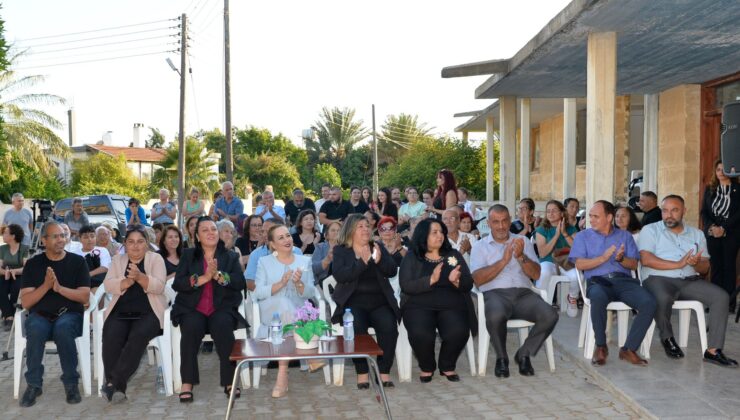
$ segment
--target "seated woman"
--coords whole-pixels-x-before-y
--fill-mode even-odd
[[[394,387],[389,374],[393,363],[398,334],[398,322],[400,318],[400,311],[391,285],[388,279],[396,275],[397,267],[392,257],[384,247],[371,241],[371,231],[367,220],[361,214],[351,214],[345,221],[339,236],[339,243],[333,250],[332,272],[337,284],[332,296],[337,305],[336,310],[331,319],[332,323],[342,323],[342,318],[346,308],[350,308],[354,318],[354,335],[367,334],[369,326],[375,329],[378,343],[384,354],[377,359],[383,387]],[[357,376],[357,389],[369,389],[367,361],[360,359],[353,359]]]
[[[187,219],[185,232],[183,236],[184,248],[195,248],[195,226],[200,216],[192,216]]]
[[[585,230],[586,217],[579,217],[578,213],[580,209],[580,204],[578,199],[571,197],[564,200],[563,204],[566,208],[567,220],[568,224],[575,227],[578,231]]]
[[[574,237],[578,231],[576,227],[569,224],[566,218],[566,210],[563,204],[556,200],[549,200],[546,206],[546,216],[541,225],[535,229],[535,236],[541,271],[540,278],[536,283],[537,287],[546,289],[552,276],[558,275],[562,270],[570,279],[570,289],[568,295],[567,315],[571,317],[577,316],[578,311],[577,302],[580,292],[577,281],[577,276],[574,266],[567,260]]]
[[[104,366],[105,384],[102,389],[103,396],[110,402],[119,403],[126,399],[127,382],[135,372],[150,340],[162,333],[166,300],[164,295],[166,271],[164,260],[159,254],[149,251],[148,238],[141,224],[128,225],[124,242],[126,253],[122,255],[114,255],[103,284],[107,293],[112,294],[112,299],[106,308],[104,315],[105,319],[102,336],[102,357]]]
[[[403,245],[403,241],[400,235],[397,231],[397,225],[396,221],[393,217],[385,216],[380,219],[378,226],[378,231],[381,243],[392,257],[397,267],[399,267],[403,258],[406,254],[407,250]]]
[[[3,327],[5,331],[10,331],[13,322],[15,311],[15,306],[17,302],[22,282],[22,278],[23,268],[28,256],[29,247],[22,244],[24,236],[24,232],[21,226],[17,224],[11,224],[2,228],[2,236],[4,245],[0,246],[0,310],[2,311]]]
[[[312,210],[303,210],[298,214],[295,226],[296,231],[292,236],[293,242],[296,247],[299,247],[304,255],[310,255],[315,252],[315,248],[322,240],[322,235],[316,228],[316,213]]]
[[[237,232],[235,227],[233,223],[229,220],[221,220],[217,222],[217,226],[219,233],[219,238],[224,244],[226,250],[234,252],[238,255],[240,263],[243,271],[247,267],[241,264],[242,258],[241,260],[242,255],[240,249],[236,246]]]
[[[237,254],[226,249],[224,243],[220,240],[216,223],[207,216],[201,216],[195,225],[194,246],[183,251],[173,285],[177,295],[172,311],[172,324],[181,328],[181,347],[180,345],[182,387],[179,397],[181,402],[193,402],[192,390],[194,385],[199,383],[197,353],[204,335],[208,332],[213,339],[219,359],[220,384],[228,398],[236,364],[228,360],[235,340],[233,330],[247,326],[246,321],[238,311],[243,299],[242,292],[245,287],[245,282]]]
[[[377,229],[379,225],[380,217],[377,212],[371,211],[367,211],[364,215],[369,225],[371,233],[371,236],[377,240],[380,240],[377,236]]]
[[[480,234],[478,230],[474,225],[474,221],[472,215],[467,212],[462,212],[460,215],[460,223],[459,230],[462,232],[468,233],[475,236],[476,240],[480,240]]]
[[[629,231],[632,235],[635,243],[637,243],[642,226],[634,210],[630,207],[625,205],[617,207],[614,223],[616,228]]]
[[[460,380],[455,371],[456,361],[466,345],[471,333],[477,334],[477,324],[475,312],[470,294],[473,284],[472,276],[462,255],[452,247],[448,240],[446,226],[435,219],[425,219],[419,223],[415,230],[410,251],[403,259],[400,272],[401,302],[402,317],[408,333],[409,341],[420,366],[420,382],[425,383],[431,382],[434,371],[438,367],[441,375],[454,383]],[[435,360],[435,346],[438,330],[442,340],[438,366]]]
[[[382,217],[387,216],[393,217],[394,219],[398,219],[398,208],[395,203],[392,202],[391,197],[391,192],[389,188],[385,187],[386,188],[381,188],[378,192],[376,206],[378,215]]]
[[[342,224],[336,221],[332,221],[325,229],[325,241],[318,244],[315,249],[311,257],[312,261],[312,265],[315,283],[319,287],[321,287],[323,280],[331,274],[331,266],[333,258],[333,249],[338,243],[338,239]]]
[[[257,337],[266,338],[270,322],[275,313],[279,314],[283,325],[293,322],[295,310],[304,305],[307,299],[313,296],[315,292],[313,274],[311,270],[311,261],[309,257],[293,254],[293,242],[292,237],[287,227],[281,224],[272,226],[267,233],[268,248],[273,252],[259,259],[256,279],[255,298],[259,305],[261,324],[258,330]],[[277,379],[272,392],[272,398],[279,398],[286,395],[288,388],[288,361],[280,361]]]
[[[235,245],[240,251],[242,256],[240,260],[241,263],[245,268],[248,263],[250,253],[262,245],[264,241],[263,236],[263,220],[261,216],[255,215],[249,215],[243,223],[242,235],[236,240]]]
[[[183,250],[183,243],[182,236],[179,230],[176,226],[170,225],[165,227],[159,243],[159,254],[163,257],[166,270],[166,280],[173,279],[176,273]]]

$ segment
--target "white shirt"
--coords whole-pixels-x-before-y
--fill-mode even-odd
[[[707,247],[706,239],[702,231],[686,225],[680,234],[676,234],[666,227],[663,221],[646,225],[641,230],[638,243],[638,250],[650,252],[660,259],[671,261],[679,261],[690,250],[696,252],[701,251],[703,259],[710,257]],[[642,266],[641,271],[641,278],[645,279],[651,275],[675,278],[683,278],[698,275],[693,266],[687,265],[680,269],[666,270],[659,270]]]
[[[106,248],[102,247],[96,246],[90,251],[86,252],[82,250],[82,247],[80,243],[80,247],[72,252],[83,257],[95,251],[99,252],[100,262],[100,267],[110,268],[111,258],[110,254]]]
[[[82,244],[80,242],[76,241],[71,241],[71,242],[65,245],[64,250],[68,252],[76,254],[81,255]]]
[[[455,250],[460,251],[461,245],[466,237],[471,246],[477,241],[474,235],[462,231],[458,231],[458,238],[455,242],[448,234],[448,240],[449,242]],[[468,264],[470,263],[470,252],[467,252],[462,255]]]
[[[474,243],[472,247],[470,261],[470,271],[472,273],[480,269],[494,264],[501,260],[503,256],[505,246],[516,238],[521,238],[524,242],[524,254],[532,261],[537,262],[538,258],[534,250],[532,243],[524,236],[510,233],[509,237],[505,243],[496,242],[492,236],[484,238]],[[500,273],[495,278],[479,287],[479,289],[483,292],[498,288],[530,288],[532,283],[528,276],[524,273],[520,263],[513,257]]]

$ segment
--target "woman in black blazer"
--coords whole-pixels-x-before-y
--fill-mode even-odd
[[[470,293],[473,285],[473,278],[462,255],[452,247],[448,240],[446,226],[435,219],[424,219],[415,228],[411,243],[411,248],[402,261],[399,278],[402,293],[401,304],[402,317],[408,332],[409,341],[418,361],[421,372],[420,381],[425,384],[431,381],[434,371],[438,367],[441,375],[453,383],[460,380],[455,371],[457,359],[465,347],[471,333],[477,334],[477,321]],[[435,363],[435,346],[438,329],[442,342],[439,355],[439,364]]]
[[[725,289],[734,299],[730,299],[730,311],[734,314],[736,302],[736,262],[738,250],[740,243],[740,188],[736,178],[729,178],[724,174],[722,160],[716,160],[714,166],[715,171],[709,186],[705,189],[701,213],[704,231],[706,235],[711,267],[711,282]]]
[[[338,306],[332,317],[332,323],[341,323],[345,308],[350,308],[354,318],[354,334],[367,334],[369,326],[375,329],[378,343],[384,354],[377,359],[383,387],[393,387],[389,374],[393,363],[398,333],[398,324],[400,313],[389,278],[395,276],[397,272],[396,264],[384,247],[371,241],[371,232],[369,224],[362,214],[355,213],[348,216],[341,230],[338,245],[334,247],[333,254],[332,272],[337,284],[332,296]],[[367,361],[360,359],[352,359],[355,367],[359,389],[369,389]]]
[[[214,341],[220,361],[220,382],[227,396],[230,391],[235,365],[229,358],[235,339],[233,330],[247,326],[246,321],[238,311],[243,299],[242,291],[245,287],[245,282],[237,253],[225,249],[224,243],[219,239],[219,233],[215,222],[207,216],[203,216],[198,219],[195,230],[195,248],[184,249],[172,287],[177,293],[171,316],[173,324],[181,328],[181,343],[180,347],[182,386],[180,397],[180,402],[191,402],[193,398],[192,387],[199,382],[197,358],[198,349],[205,334],[209,332]]]

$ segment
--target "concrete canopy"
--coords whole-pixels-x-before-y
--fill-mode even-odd
[[[482,110],[473,112],[468,112],[455,114],[455,117],[472,116],[466,122],[455,128],[455,132],[486,132],[486,118],[490,116],[494,117],[494,130],[499,130],[499,103],[496,101],[488,107]],[[563,100],[552,98],[532,98],[530,108],[530,121],[531,127],[537,126],[541,121],[554,115],[563,112]],[[586,104],[584,98],[578,98],[577,103],[577,109],[585,109]],[[520,118],[517,118],[517,128],[520,128],[521,123]],[[519,109],[521,101],[517,101],[517,109]]]
[[[652,94],[683,83],[699,83],[737,72],[740,61],[740,8],[737,0],[573,0],[509,61],[509,73],[496,73],[475,90],[475,98],[496,98],[506,95],[547,98],[582,97],[586,95],[586,48],[588,34],[592,32],[617,31],[617,94]]]

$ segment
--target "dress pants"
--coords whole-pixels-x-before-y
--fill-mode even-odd
[[[605,284],[599,284],[590,279],[586,294],[591,303],[591,314],[596,346],[606,346],[606,337],[607,305],[614,301],[621,301],[638,312],[633,322],[624,345],[625,349],[636,351],[640,346],[648,329],[652,322],[656,309],[656,302],[652,295],[640,285],[639,280],[628,277],[618,277],[609,279],[599,278]]]
[[[15,310],[15,306],[17,302],[22,281],[21,276],[17,276],[15,280],[5,280],[4,278],[0,278],[0,310],[2,313],[2,317],[5,318],[14,316]]]
[[[737,233],[729,232],[727,236],[722,238],[707,237],[707,243],[708,251],[711,256],[710,260],[711,272],[711,282],[716,285],[724,289],[728,294],[732,295],[736,288],[736,265],[739,241]]]
[[[377,357],[378,367],[381,374],[389,374],[393,364],[398,334],[398,323],[394,311],[389,305],[386,304],[372,308],[363,307],[362,305],[356,305],[351,308],[354,319],[354,329],[355,335],[367,334],[370,327],[375,330],[377,341],[384,354]],[[357,374],[366,374],[370,371],[366,359],[352,359]]]
[[[497,288],[484,292],[486,326],[491,339],[491,344],[495,351],[498,358],[508,359],[508,354],[506,348],[507,329],[506,324],[509,319],[521,319],[535,323],[528,337],[516,354],[520,357],[535,356],[537,352],[553,330],[559,318],[557,311],[537,294],[528,288]]]
[[[708,348],[723,348],[728,317],[729,295],[719,286],[699,279],[689,280],[651,275],[644,282],[644,287],[654,296],[657,303],[657,309],[655,313],[655,321],[660,333],[661,341],[674,336],[671,322],[672,306],[676,300],[697,300],[709,308],[709,319]]]
[[[205,334],[209,333],[213,339],[219,359],[220,385],[225,387],[231,385],[236,364],[229,359],[235,339],[234,333],[237,323],[233,316],[225,310],[218,310],[208,317],[196,310],[183,315],[180,323],[181,335],[181,373],[182,383],[199,384],[199,374],[197,358],[199,348]]]
[[[106,381],[114,386],[114,389],[126,392],[128,379],[135,373],[150,340],[161,334],[161,328],[157,316],[152,312],[144,314],[137,320],[119,320],[114,310],[106,319],[103,329],[102,356]]]
[[[440,310],[418,307],[404,308],[403,315],[403,321],[408,333],[409,341],[418,361],[420,370],[424,372],[434,372],[437,366],[435,362],[435,346],[438,329],[442,341],[439,356],[439,371],[444,372],[455,371],[456,363],[470,336],[470,329],[468,315],[465,310]]]
[[[27,371],[25,375],[27,384],[41,389],[43,382],[44,367],[42,363],[46,342],[50,340],[55,342],[62,369],[61,379],[64,385],[77,385],[79,381],[79,375],[77,371],[78,363],[78,354],[75,339],[81,335],[83,322],[81,313],[67,311],[54,321],[50,321],[46,318],[33,312],[28,317],[25,324],[26,332],[26,361]]]

